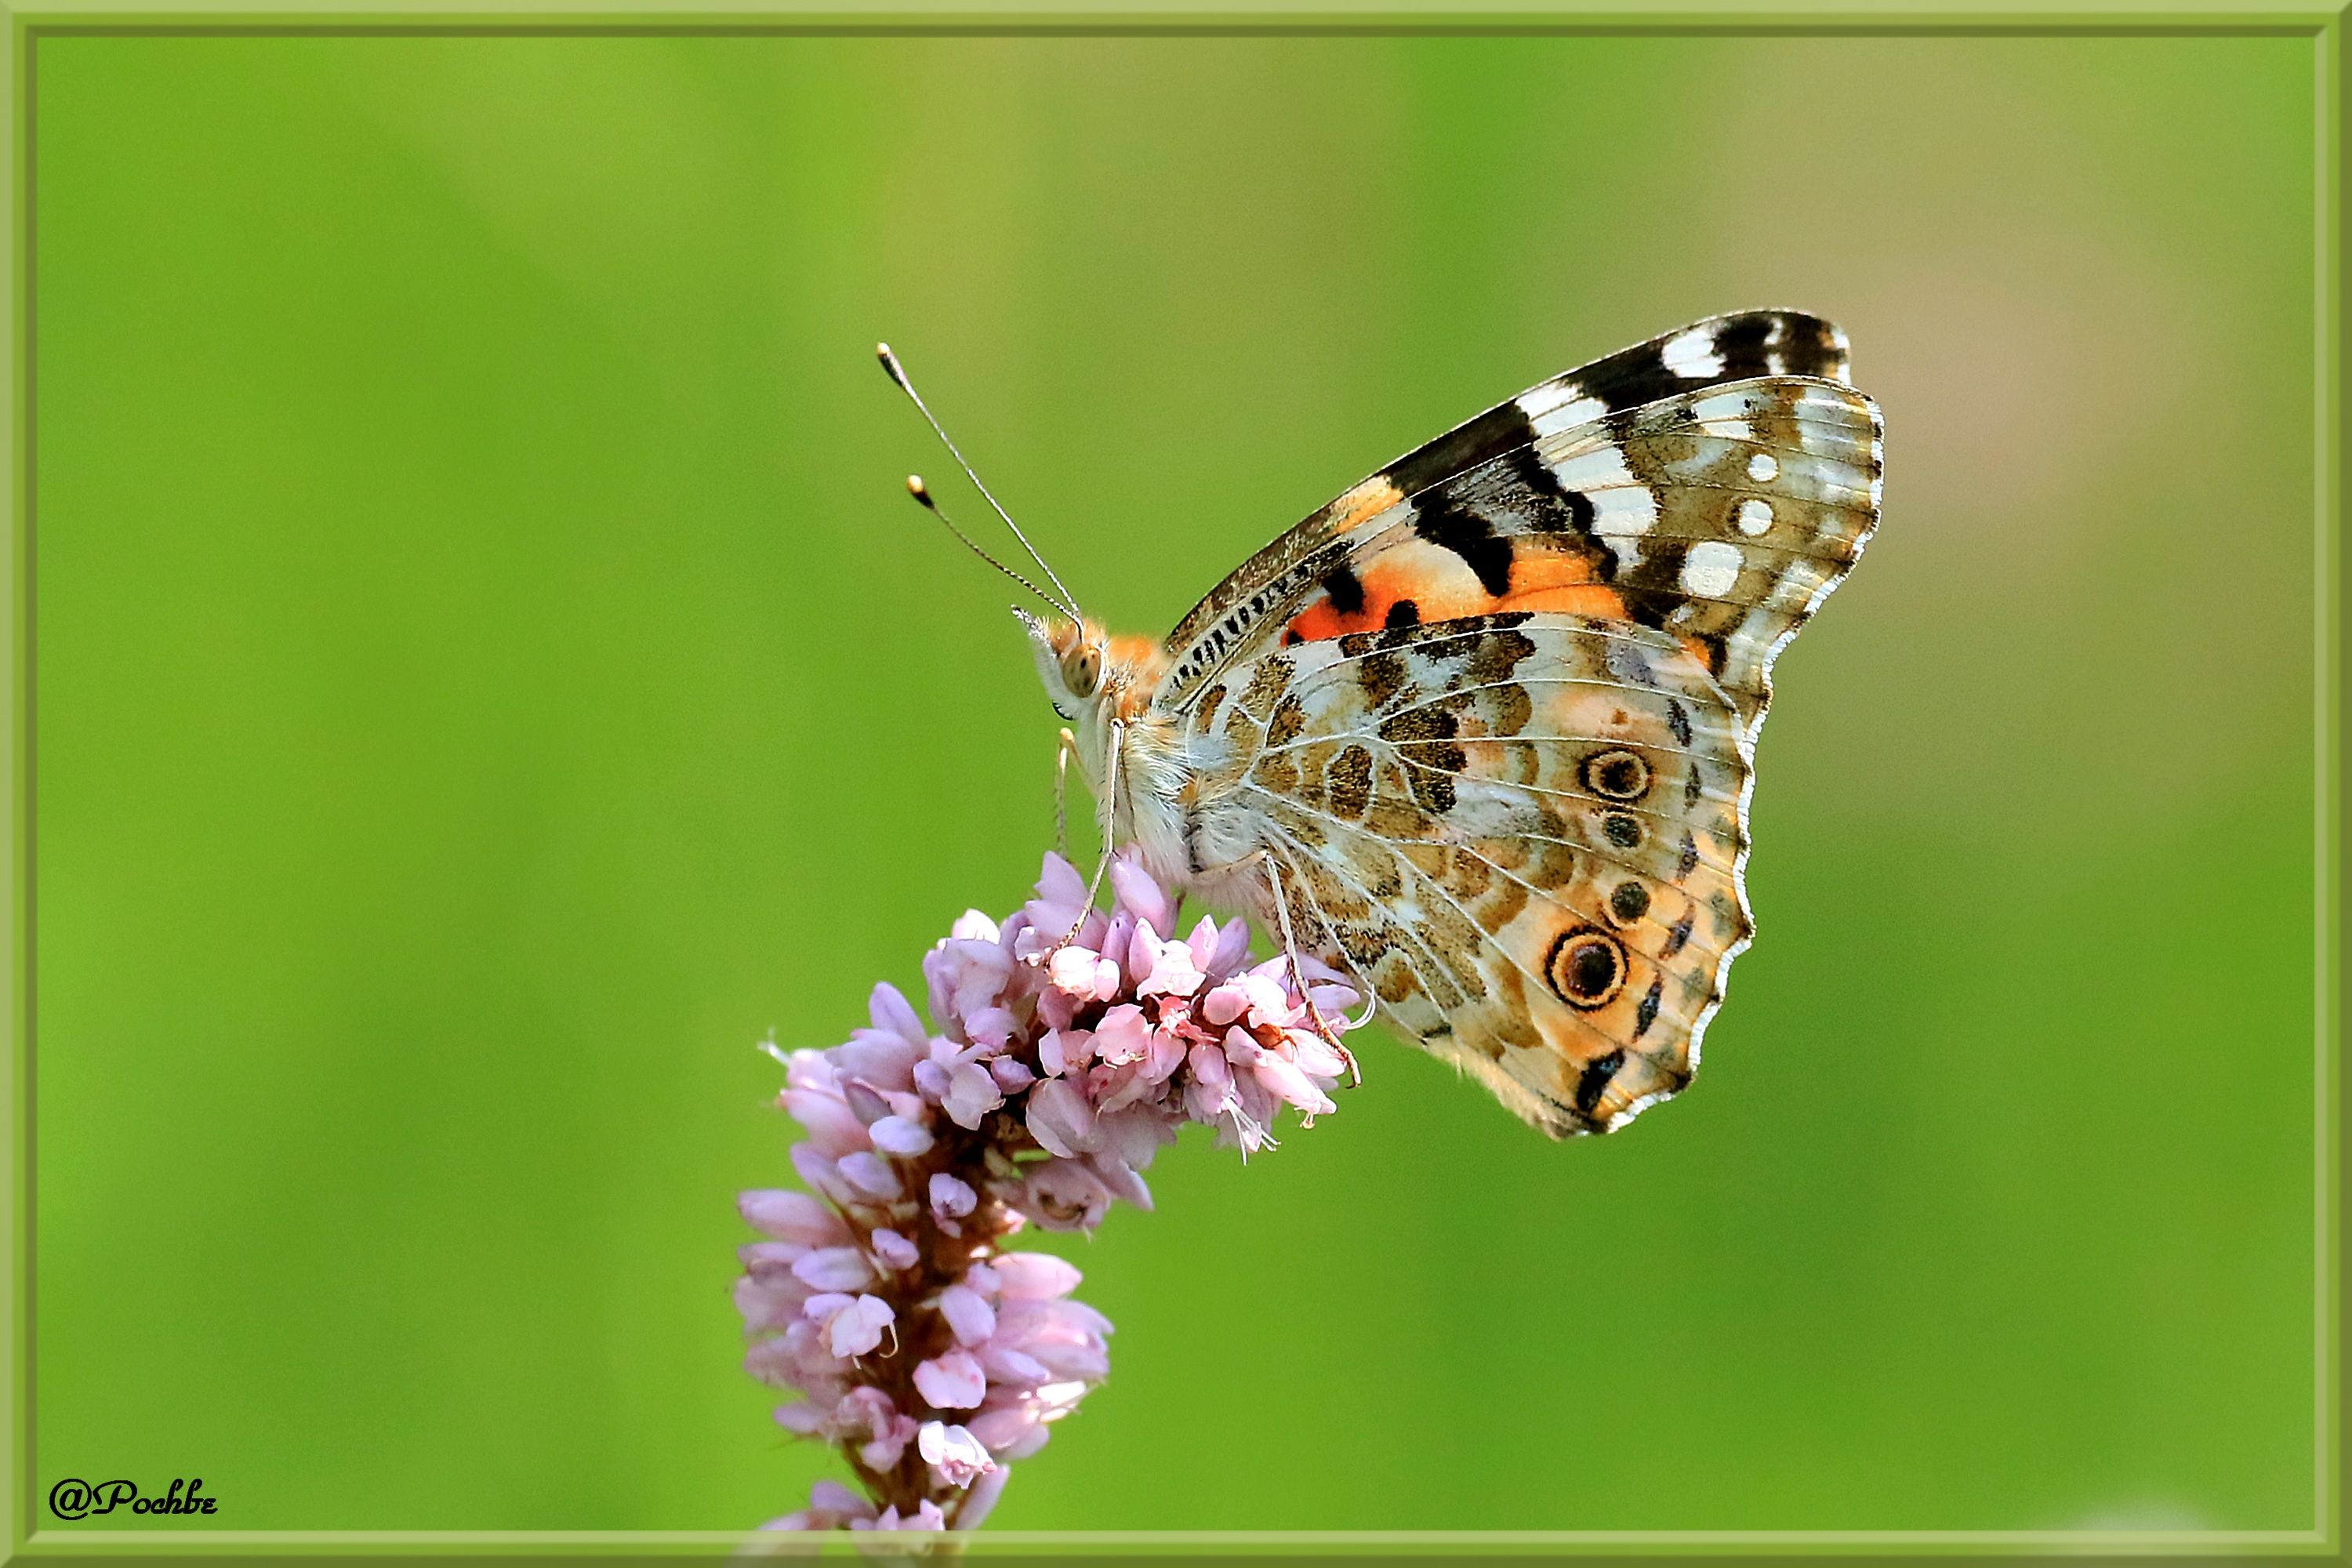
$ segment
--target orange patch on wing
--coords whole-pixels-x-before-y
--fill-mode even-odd
[[[1375,475],[1353,488],[1332,504],[1330,527],[1333,533],[1346,532],[1384,511],[1403,499],[1402,492],[1383,475]]]
[[[1509,592],[1500,596],[1487,594],[1467,569],[1447,556],[1441,563],[1427,553],[1377,564],[1364,573],[1360,584],[1363,601],[1357,609],[1343,614],[1323,594],[1286,625],[1286,642],[1325,640],[1386,626],[1395,607],[1409,601],[1413,609],[1406,624],[1423,624],[1509,611],[1546,611],[1618,619],[1629,618],[1626,605],[1615,588],[1593,581],[1591,561],[1577,552],[1528,550],[1514,561]]]
[[[1626,619],[1629,615],[1622,597],[1614,589],[1602,584],[1562,585],[1523,593],[1516,592],[1497,603],[1497,608],[1517,611],[1548,611],[1603,618]]]

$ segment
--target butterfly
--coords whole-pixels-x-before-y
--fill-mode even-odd
[[[1755,930],[1743,882],[1755,753],[1776,657],[1853,566],[1878,521],[1883,426],[1876,405],[1850,386],[1847,339],[1826,320],[1790,310],[1756,310],[1705,319],[1543,382],[1391,463],[1273,541],[1214,586],[1162,641],[1107,635],[1038,558],[1051,615],[1024,615],[1040,676],[1099,811],[1106,855],[1124,845],[1157,879],[1276,928],[1294,963],[1309,953],[1360,979],[1391,1027],[1489,1088],[1510,1109],[1551,1137],[1614,1131],[1689,1083],[1732,964]],[[886,346],[884,365],[914,395]]]

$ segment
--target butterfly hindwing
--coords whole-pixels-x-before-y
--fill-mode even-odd
[[[1516,1110],[1554,1135],[1611,1129],[1687,1081],[1727,967],[1751,930],[1739,886],[1747,756],[1738,714],[1685,646],[1649,627],[1554,613],[1512,613],[1307,643],[1267,652],[1203,694],[1191,722],[1199,735],[1222,741],[1225,763],[1202,783],[1260,823],[1302,943],[1335,951],[1370,982],[1390,1022],[1486,1082]]]

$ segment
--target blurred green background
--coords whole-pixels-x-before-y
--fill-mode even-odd
[[[1010,908],[1050,838],[1051,719],[996,582],[898,493],[903,473],[949,468],[869,358],[887,335],[992,483],[1098,613],[1155,634],[1255,545],[1396,453],[1544,375],[1712,310],[1785,302],[1838,318],[1889,424],[1885,526],[1853,580],[1788,655],[1762,759],[1749,885],[1761,924],[1691,1094],[1618,1139],[1551,1147],[1439,1065],[1381,1039],[1340,1114],[1248,1166],[1189,1138],[1152,1172],[1160,1205],[1066,1247],[1118,1328],[1113,1379],[1014,1479],[1001,1528],[2306,1529],[2314,1517],[2312,47],[2305,39],[65,37],[37,45],[37,1479],[202,1476],[226,1529],[734,1529],[796,1506],[827,1456],[784,1442],[737,1364],[733,1192],[790,1180],[762,1037],[834,1044],[965,907]]]

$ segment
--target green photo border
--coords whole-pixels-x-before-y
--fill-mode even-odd
[[[971,1556],[1223,1561],[1256,1558],[1579,1558],[1634,1562],[1750,1556],[1865,1561],[1925,1554],[1957,1562],[2039,1556],[2341,1556],[2338,1180],[2341,833],[2341,558],[2343,115],[2347,6],[2085,4],[2045,11],[2021,3],[1821,4],[1807,11],[1729,0],[1674,0],[1642,10],[1569,0],[1492,0],[1452,9],[1415,0],[1295,0],[1274,9],[1206,0],[1145,0],[1118,12],[1079,0],[1006,12],[976,0],[710,0],[669,12],[581,0],[470,7],[456,0],[264,0],[226,11],[192,0],[0,0],[0,76],[7,99],[0,127],[11,226],[5,405],[10,540],[1,605],[12,812],[5,847],[8,1062],[0,1202],[9,1273],[7,1423],[0,1436],[0,1546],[9,1561],[139,1562],[173,1556],[284,1562],[349,1557],[443,1562],[539,1556],[610,1563],[810,1552],[806,1538],[747,1538],[747,1533],[67,1531],[43,1529],[33,1439],[34,926],[34,555],[33,121],[39,41],[51,35],[541,34],[1444,35],[2053,36],[2297,37],[2311,39],[2315,82],[2315,730],[2313,815],[2315,950],[2314,1517],[2309,1530],[2265,1531],[2106,1531],[982,1532],[955,1545]]]

